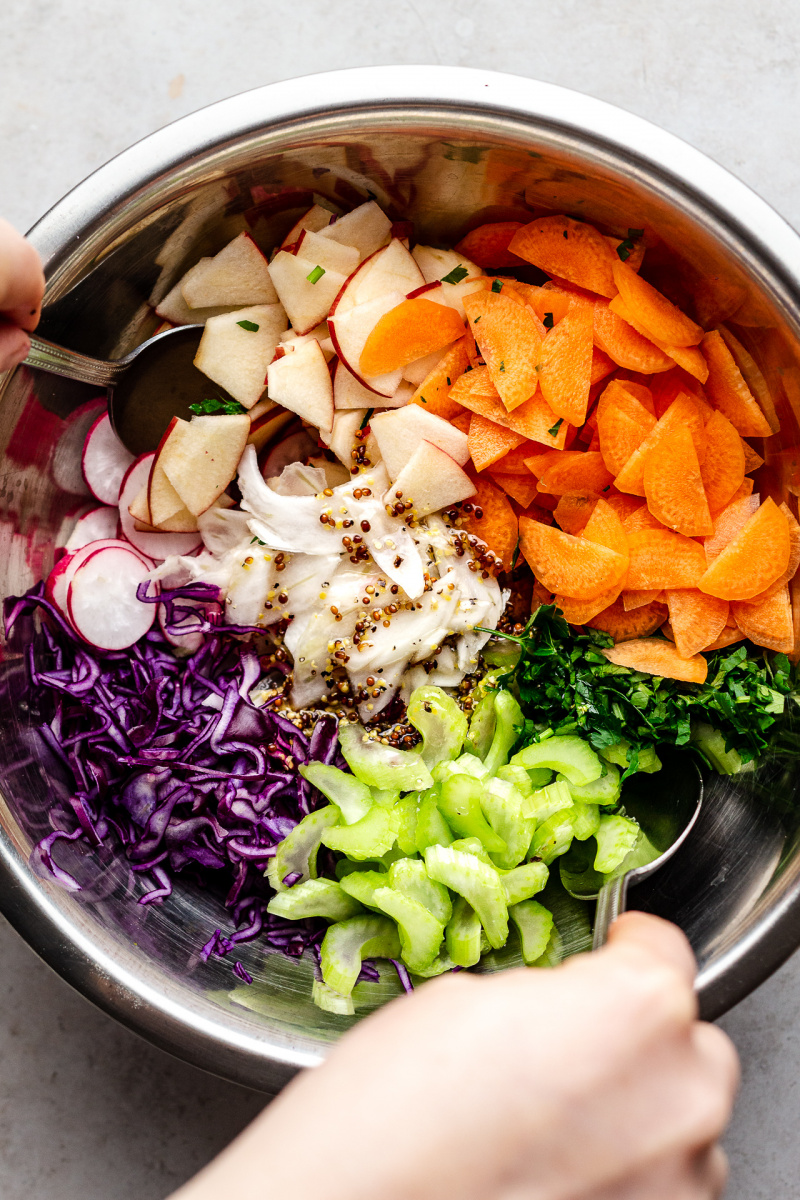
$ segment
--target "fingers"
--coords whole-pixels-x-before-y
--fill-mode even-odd
[[[0,218],[0,313],[13,323],[31,332],[38,324],[45,283],[41,264],[37,251],[7,222]]]
[[[671,923],[655,916],[637,912],[627,912],[618,918],[610,928],[607,946],[617,950],[622,949],[648,957],[673,968],[691,985],[696,975],[696,963],[693,952],[683,932]]]
[[[16,325],[4,322],[0,318],[0,372],[10,370],[24,360],[30,349],[30,339],[27,333]]]

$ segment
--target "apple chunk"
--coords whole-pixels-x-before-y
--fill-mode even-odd
[[[346,279],[346,274],[333,269],[324,269],[320,264],[281,249],[269,265],[270,276],[295,331],[299,336],[309,332],[326,319],[332,303]]]
[[[286,235],[281,244],[280,249],[285,249],[294,245],[304,230],[310,230],[316,233],[335,219],[335,213],[315,203],[295,224]]]
[[[153,459],[147,486],[148,505],[150,516],[150,525],[163,531],[188,533],[197,531],[196,517],[187,508],[167,477],[160,460],[158,452]]]
[[[389,311],[404,301],[405,297],[402,292],[390,292],[352,308],[340,314],[338,310],[331,313],[328,323],[334,347],[340,360],[359,382],[380,396],[392,396],[397,389],[402,377],[402,368],[378,377],[367,378],[360,372],[360,358],[368,338],[380,319]]]
[[[195,366],[247,408],[253,407],[264,392],[266,368],[273,359],[280,334],[288,328],[286,314],[281,304],[253,306],[211,318],[206,323],[194,362]]]
[[[235,305],[225,305],[194,309],[189,308],[184,299],[181,290],[182,278],[172,288],[156,307],[156,312],[163,320],[168,321],[174,325],[203,324],[211,317],[234,311],[241,306]]]
[[[177,418],[168,436],[164,439],[157,455],[157,462],[188,511],[196,517],[207,510],[222,493],[234,477],[250,433],[250,421],[247,414],[235,415],[194,416],[189,423]]]
[[[476,490],[475,484],[452,457],[439,447],[424,440],[415,450],[413,454],[384,496],[385,503],[390,507],[399,499],[412,503],[414,516],[422,516],[443,509],[474,494]]]
[[[391,222],[377,203],[369,201],[319,231],[321,236],[357,249],[361,259],[365,259],[389,239],[391,231]]]
[[[426,411],[416,404],[382,413],[375,414],[370,421],[371,431],[375,438],[390,479],[396,480],[423,441],[433,444],[442,450],[458,464],[465,464],[469,457],[468,440],[467,435],[444,419]]]
[[[425,281],[420,269],[401,240],[394,238],[385,246],[376,251],[353,272],[341,290],[332,307],[331,313],[341,316],[350,309],[391,292],[407,293],[424,285]]]
[[[192,309],[222,305],[276,304],[278,298],[270,277],[267,260],[247,232],[242,232],[214,257],[201,260],[187,272],[181,283],[181,291],[186,304]]]
[[[318,341],[311,339],[290,353],[270,364],[267,377],[269,397],[324,432],[331,432],[334,407],[332,381],[325,356]]]
[[[307,230],[300,235],[294,252],[298,257],[322,267],[326,272],[331,271],[337,272],[347,277],[359,264],[359,253],[355,248],[323,237],[315,232]]]

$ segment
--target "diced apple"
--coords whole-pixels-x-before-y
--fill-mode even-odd
[[[414,394],[416,389],[409,381],[402,380],[394,394],[390,397],[382,398],[379,402],[380,409],[388,409],[392,410],[406,406],[409,402]]]
[[[128,506],[128,511],[135,521],[151,527],[152,523],[148,500],[148,486],[146,482]]]
[[[391,233],[391,222],[377,203],[369,201],[321,230],[319,235],[340,243],[355,247],[359,252],[361,259],[366,258],[387,241]]]
[[[406,299],[401,292],[392,292],[359,305],[339,315],[338,310],[330,315],[328,323],[333,343],[340,360],[359,382],[380,396],[390,396],[394,394],[402,378],[402,369],[397,370],[382,376],[368,379],[361,375],[359,368],[361,355],[369,335],[382,316]]]
[[[296,333],[300,335],[310,332],[326,318],[332,303],[346,279],[346,274],[328,269],[320,277],[317,270],[317,263],[282,250],[275,255],[269,266],[271,279]]]
[[[464,278],[482,277],[485,273],[482,269],[453,250],[439,248],[418,244],[411,252],[424,277],[425,282],[434,282],[439,281],[459,267],[465,268],[467,274]]]
[[[181,287],[183,297],[190,309],[222,305],[250,306],[256,304],[274,304],[278,298],[270,277],[267,260],[247,232],[242,232],[212,258],[201,260],[184,276]]]
[[[422,441],[426,441],[438,447],[459,464],[467,463],[469,455],[467,435],[442,418],[429,413],[418,405],[409,405],[403,408],[374,415],[369,423],[390,478],[396,480],[412,457]]]
[[[301,235],[297,243],[295,253],[297,257],[313,262],[326,271],[338,272],[346,277],[352,273],[359,264],[359,254],[355,248],[324,237],[318,233],[306,230]]]
[[[183,280],[179,280],[158,305],[155,311],[159,317],[173,325],[204,324],[211,317],[235,311],[238,306],[234,305],[226,305],[200,309],[190,309],[183,297],[181,290]],[[212,261],[208,259],[200,261]]]
[[[448,351],[449,347],[434,351],[430,354],[407,365],[403,369],[403,379],[414,385],[415,388],[420,386]]]
[[[248,444],[253,444],[258,452],[272,441],[285,426],[294,418],[294,414],[287,411],[275,405],[270,401],[271,409],[252,419],[252,414],[254,410],[250,410],[251,420],[250,433],[248,437]]]
[[[319,342],[312,338],[290,353],[272,363],[268,369],[268,391],[270,398],[301,417],[322,432],[329,432],[332,428],[334,408],[332,382],[326,359]]]
[[[295,350],[310,340],[316,340],[321,347],[328,361],[335,356],[335,352],[326,321],[322,323],[305,335],[298,335],[291,328],[281,335],[279,344],[286,352]]]
[[[379,401],[383,404],[384,397],[377,397],[374,392],[363,385],[347,368],[340,359],[334,368],[333,383],[334,407],[338,410],[351,410],[358,409],[365,411]]]
[[[466,321],[466,314],[463,303],[464,297],[476,291],[484,290],[485,285],[485,278],[472,276],[454,284],[447,283],[440,281],[428,284],[413,295],[422,296],[428,300],[454,309],[462,319]]]
[[[295,244],[303,231],[307,229],[316,232],[328,225],[335,217],[335,213],[315,203],[295,224],[285,236],[279,248],[284,249]]]
[[[254,306],[211,318],[207,322],[193,364],[247,408],[252,408],[263,394],[267,367],[274,357],[279,335],[287,328],[286,314],[281,304]]]
[[[333,462],[321,456],[316,456],[309,459],[309,465],[318,467],[324,471],[326,480],[326,486],[333,489],[346,483],[350,482],[351,477],[350,470],[342,465],[340,462]]]
[[[332,312],[342,315],[349,309],[392,292],[401,292],[405,293],[424,285],[424,277],[409,251],[399,239],[393,239],[388,245],[381,248],[362,263],[345,284],[332,307]]]
[[[476,490],[475,484],[452,457],[439,447],[423,440],[416,448],[413,454],[383,498],[389,507],[400,499],[413,504],[412,514],[421,516],[446,508],[473,495]]]
[[[352,452],[356,443],[355,433],[359,430],[366,415],[367,409],[347,410],[334,413],[331,430],[329,433],[320,432],[320,439],[332,452],[349,472],[353,463]]]
[[[151,467],[148,483],[148,504],[150,515],[150,523],[156,527],[161,527],[163,523],[185,508],[183,501],[168,479],[161,464],[161,449],[156,454]]]
[[[188,422],[177,419],[168,438],[164,441],[157,456],[159,463],[169,481],[189,511],[196,516],[205,511],[222,493],[234,477],[250,432],[250,421],[246,414],[195,416]]]

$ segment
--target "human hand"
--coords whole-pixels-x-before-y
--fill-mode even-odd
[[[28,332],[35,329],[39,319],[45,283],[38,252],[7,222],[0,218],[0,372],[10,369],[25,358],[30,348]]]
[[[723,1192],[727,1165],[716,1142],[729,1117],[738,1078],[735,1050],[720,1029],[698,1022],[692,984],[696,965],[685,937],[673,926],[654,917],[630,912],[614,923],[607,946],[595,954],[576,957],[555,970],[513,970],[489,977],[460,973],[429,982],[412,996],[393,1002],[348,1033],[320,1068],[300,1075],[242,1136],[172,1200],[221,1200],[240,1195],[258,1199],[290,1194],[294,1200],[560,1200],[712,1200]]]

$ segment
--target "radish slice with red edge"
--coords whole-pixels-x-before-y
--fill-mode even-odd
[[[95,421],[89,430],[84,443],[82,458],[83,476],[92,494],[103,504],[114,505],[118,503],[122,482],[128,469],[134,461],[134,457],[121,442],[112,428],[108,413],[104,412]]]
[[[136,459],[126,473],[122,483],[119,500],[119,513],[122,536],[146,557],[161,561],[172,555],[188,555],[202,545],[202,539],[199,533],[149,532],[135,530],[134,520],[129,511],[129,506],[147,483],[155,454],[151,452]]]
[[[74,572],[68,590],[68,609],[71,622],[77,633],[92,646],[111,651],[124,649],[132,645],[149,631],[155,618],[155,606],[138,600],[137,588],[147,577],[151,569],[131,547],[107,546],[90,552]]]
[[[64,555],[55,565],[48,578],[45,591],[46,598],[52,601],[68,622],[70,621],[68,606],[68,589],[76,571],[94,551],[111,548],[125,550],[138,556],[148,571],[153,569],[154,563],[137,551],[127,542],[112,537],[92,541],[71,553]]]
[[[52,478],[58,488],[73,495],[84,496],[90,493],[82,472],[82,453],[87,434],[99,416],[107,411],[107,402],[105,397],[98,397],[81,405],[68,415],[65,421],[63,431],[55,447],[51,467]]]
[[[99,505],[79,517],[65,545],[66,551],[70,553],[82,548],[92,542],[99,540],[116,539],[119,516],[118,508],[105,505]]]

